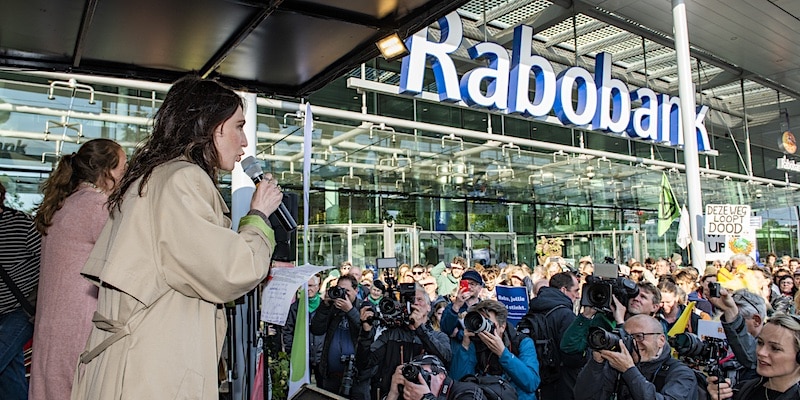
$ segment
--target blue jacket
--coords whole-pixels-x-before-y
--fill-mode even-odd
[[[536,390],[540,384],[539,366],[535,347],[533,341],[526,337],[520,343],[519,356],[514,355],[507,347],[499,358],[500,364],[504,372],[504,377],[509,380],[517,391],[519,400],[536,400]],[[469,349],[465,349],[462,345],[453,346],[453,359],[451,365],[450,377],[456,381],[467,375],[477,373],[481,370],[477,364],[478,360],[474,343],[470,343]]]

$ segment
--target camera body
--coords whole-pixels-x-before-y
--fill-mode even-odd
[[[708,286],[709,290],[708,296],[711,297],[719,298],[720,296],[721,284],[719,283],[713,282],[709,282]]]
[[[620,339],[631,354],[634,350],[634,341],[633,337],[623,330],[616,329],[611,331],[608,331],[600,327],[590,327],[587,338],[587,347],[593,350],[609,350],[618,352],[622,352],[619,343]]]
[[[415,301],[416,293],[415,283],[399,283],[396,288],[393,280],[387,280],[387,293],[379,302],[377,308],[376,317],[372,321],[379,321],[381,325],[388,327],[395,327],[406,326],[414,322],[411,318],[412,307]]]
[[[591,275],[586,277],[586,282],[582,289],[581,306],[589,306],[602,311],[608,312],[612,311],[613,300],[612,296],[616,297],[626,308],[630,299],[639,295],[639,289],[635,282],[629,279],[621,277],[611,278],[604,278]]]
[[[463,323],[466,330],[477,334],[485,331],[491,333],[495,333],[495,325],[492,321],[485,317],[477,311],[470,311],[465,315]]]
[[[414,362],[410,362],[403,364],[401,369],[401,373],[404,378],[409,381],[417,384],[421,384],[419,377],[421,373],[425,384],[430,388],[431,384],[431,372],[424,369],[418,364]],[[398,385],[399,398],[403,399],[403,385]]]
[[[337,286],[331,286],[327,291],[327,297],[332,300],[339,299],[347,299],[347,290]]]
[[[716,376],[722,379],[726,378],[730,380],[731,387],[735,385],[737,376],[737,372],[741,366],[735,359],[728,359],[728,342],[724,339],[709,337],[702,339],[693,333],[685,332],[676,335],[668,340],[670,346],[677,352],[678,356],[685,360],[689,366],[705,366],[705,372],[710,376]]]

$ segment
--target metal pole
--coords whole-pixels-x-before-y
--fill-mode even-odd
[[[749,128],[747,114],[747,106],[744,87],[744,80],[740,78],[740,86],[742,102],[742,108],[744,116],[743,119],[743,126],[745,137],[745,144],[746,150],[748,175],[752,176],[754,174],[753,169],[753,165],[751,147]]]
[[[702,274],[706,266],[704,245],[702,192],[701,187],[696,129],[694,124],[695,118],[695,94],[692,82],[691,60],[690,56],[687,23],[686,8],[683,0],[672,0],[675,43],[679,81],[679,90],[681,113],[681,122],[684,139],[684,158],[687,186],[687,199],[692,237],[692,264]]]

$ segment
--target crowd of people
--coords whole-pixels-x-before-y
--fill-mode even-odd
[[[800,394],[800,317],[796,313],[800,299],[797,289],[800,278],[800,261],[788,257],[779,261],[770,254],[765,265],[758,265],[747,255],[736,255],[724,263],[718,261],[707,265],[702,274],[675,255],[658,259],[630,260],[617,266],[615,277],[595,277],[595,263],[586,256],[573,267],[557,256],[541,266],[513,265],[470,265],[461,257],[434,265],[402,265],[395,270],[372,270],[345,262],[336,270],[309,280],[312,350],[309,361],[318,387],[351,399],[444,399],[467,398],[566,399],[797,399]],[[527,313],[518,324],[510,322],[507,307],[496,299],[497,285],[525,287],[530,299]],[[700,320],[719,321],[725,339],[698,337]],[[291,351],[292,323],[282,327],[284,351]],[[606,305],[597,297],[607,285],[611,294]],[[724,278],[740,273],[741,281]],[[314,290],[323,281],[323,291]]]
[[[736,255],[724,263],[716,262],[701,271],[683,264],[679,256],[616,264],[612,276],[602,275],[588,256],[573,266],[556,256],[539,265],[469,265],[462,256],[434,265],[416,265],[375,271],[347,262],[324,277],[315,276],[308,282],[311,346],[309,361],[318,387],[352,399],[525,399],[781,399],[800,399],[800,259],[769,255],[762,267],[747,255]],[[154,119],[153,133],[128,160],[118,143],[99,138],[82,144],[76,153],[64,155],[43,188],[44,198],[35,218],[5,206],[5,189],[0,183],[0,279],[0,399],[97,399],[218,398],[217,369],[225,328],[223,304],[233,301],[265,281],[276,241],[267,217],[277,209],[284,195],[270,173],[255,189],[248,212],[233,231],[226,204],[215,185],[219,170],[231,171],[245,148],[243,101],[230,87],[190,75],[174,83]],[[497,285],[521,287],[530,300],[527,314],[517,324],[497,295]],[[290,352],[299,308],[294,304],[279,336],[283,350]],[[701,320],[719,319],[725,339],[696,338]],[[22,346],[33,337],[34,346],[30,388],[24,371]]]

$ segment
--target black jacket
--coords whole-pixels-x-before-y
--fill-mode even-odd
[[[650,361],[642,362],[620,374],[606,362],[598,363],[591,359],[581,371],[578,377],[575,389],[575,399],[582,400],[604,400],[610,398],[617,388],[616,382],[618,375],[620,380],[618,400],[657,400],[670,399],[697,400],[697,381],[694,373],[689,367],[678,361],[667,372],[663,386],[658,390],[653,382],[657,373],[671,356],[671,348],[666,343],[659,357]]]
[[[559,306],[564,306],[553,311],[547,318],[547,324],[549,329],[548,336],[554,340],[555,347],[559,352],[559,358],[562,366],[560,380],[550,383],[541,383],[540,388],[541,397],[545,399],[554,398],[569,400],[573,399],[573,388],[580,370],[586,362],[586,357],[582,354],[569,355],[560,350],[561,339],[567,329],[576,317],[573,311],[573,303],[565,294],[558,289],[545,286],[541,288],[537,296],[530,301],[528,314],[544,314]]]
[[[768,381],[762,377],[747,381],[741,383],[739,390],[734,392],[733,400],[746,400],[752,398],[755,393],[763,393],[764,389],[764,384]],[[782,394],[775,397],[770,396],[770,400],[793,400],[800,399],[800,382],[797,382],[795,385]]]
[[[322,350],[320,365],[320,371],[323,376],[328,376],[328,364],[327,366],[328,353],[334,333],[343,318],[347,318],[350,336],[354,349],[358,342],[358,338],[360,331],[360,324],[359,301],[357,300],[350,312],[345,313],[324,301],[320,304],[311,320],[310,331],[312,335],[325,335]]]
[[[384,330],[378,334],[377,339],[374,335],[375,328],[368,332],[363,332],[359,340],[356,355],[356,367],[370,378],[373,394],[376,389],[380,389],[381,396],[389,391],[391,379],[396,367],[401,364],[410,361],[415,355],[428,354],[436,355],[445,365],[449,365],[452,358],[452,352],[448,336],[442,332],[433,330],[430,324],[426,322],[415,330],[404,327],[392,327]]]

